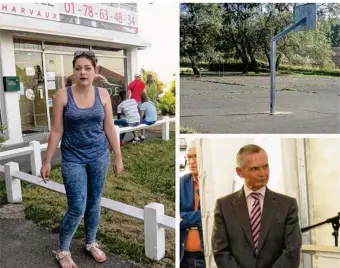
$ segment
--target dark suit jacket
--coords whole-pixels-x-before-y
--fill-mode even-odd
[[[198,229],[200,237],[202,251],[203,249],[203,237],[201,217],[200,204],[198,210],[194,211],[194,201],[193,180],[191,174],[186,174],[180,178],[180,215],[181,219],[180,224],[180,261],[182,261],[184,254],[184,247],[187,238],[188,232],[190,228],[195,227]]]
[[[266,189],[261,219],[260,235],[257,252],[255,252],[253,244],[249,216],[244,190],[241,190],[224,197],[217,200],[215,209],[213,233],[212,234],[212,247],[216,264],[220,268],[299,268],[300,259],[301,237],[298,216],[298,209],[296,199]]]

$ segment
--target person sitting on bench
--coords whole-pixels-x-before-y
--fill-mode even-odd
[[[114,124],[120,126],[124,127],[131,126],[131,127],[138,126],[140,123],[140,116],[138,108],[138,103],[133,99],[128,99],[127,96],[126,91],[119,91],[119,96],[122,101],[118,106],[117,109],[117,118],[119,119],[114,120]],[[139,141],[138,135],[138,131],[133,131],[134,138],[130,142],[135,143]],[[125,133],[121,133],[123,134],[120,134],[120,145],[123,146],[124,144],[123,140],[125,136]]]
[[[148,125],[150,125],[155,124],[155,123],[157,120],[157,112],[156,105],[152,102],[149,99],[146,92],[144,91],[140,93],[141,99],[141,104],[139,110],[140,108],[141,119],[141,123]],[[145,129],[142,130],[142,135],[139,137],[141,141],[145,140]]]

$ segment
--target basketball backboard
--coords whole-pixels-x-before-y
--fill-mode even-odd
[[[300,5],[294,7],[294,23],[298,22],[304,18],[306,18],[306,23],[296,28],[295,31],[301,31],[312,30],[316,29],[317,15],[317,7],[315,3],[311,3],[311,4]]]

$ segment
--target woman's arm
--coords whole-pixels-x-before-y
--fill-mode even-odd
[[[53,108],[52,113],[53,117],[52,124],[52,128],[49,136],[48,145],[46,153],[44,162],[49,163],[51,163],[52,158],[61,139],[63,135],[64,130],[63,125],[63,114],[64,106],[66,105],[67,101],[66,89],[62,89],[58,90],[55,96]]]
[[[109,142],[110,146],[112,149],[114,153],[115,159],[119,159],[121,162],[121,153],[120,148],[117,137],[116,132],[114,125],[113,118],[112,108],[110,96],[106,89],[100,88],[100,94],[101,98],[104,108],[105,115],[104,122],[104,130]]]

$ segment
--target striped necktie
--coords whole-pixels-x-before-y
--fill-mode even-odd
[[[261,221],[261,210],[259,198],[259,194],[257,193],[251,193],[251,196],[254,200],[251,211],[250,219],[252,234],[253,241],[255,249],[257,249],[258,244],[259,240],[260,227]]]

